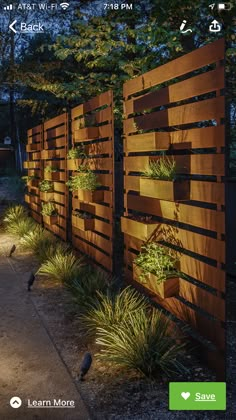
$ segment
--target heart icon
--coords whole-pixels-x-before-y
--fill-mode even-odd
[[[182,392],[181,394],[182,398],[184,398],[186,400],[190,397],[190,393],[188,392]]]

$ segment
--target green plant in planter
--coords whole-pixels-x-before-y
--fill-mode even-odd
[[[68,159],[85,159],[87,156],[85,152],[84,144],[82,142],[81,145],[77,147],[72,148],[68,151],[67,158]]]
[[[69,187],[70,191],[75,191],[79,189],[84,190],[95,191],[100,185],[97,181],[97,177],[95,173],[89,170],[85,171],[87,172],[80,172],[80,174],[70,178],[70,180],[65,184]]]
[[[164,281],[168,278],[176,274],[176,264],[178,259],[173,250],[164,247],[159,244],[154,242],[150,242],[142,246],[140,254],[135,258],[134,263],[142,269],[142,273],[140,276],[140,280],[144,282],[148,273],[153,273],[157,278],[158,285]]]
[[[53,190],[53,184],[52,182],[47,180],[44,180],[39,183],[39,190],[42,192],[52,192]]]
[[[164,157],[160,157],[160,159],[155,161],[153,160],[149,162],[149,165],[142,174],[142,176],[149,178],[163,180],[167,180],[172,181],[176,179],[176,161],[172,158],[166,157],[168,156],[162,156]]]
[[[75,211],[74,213],[74,217],[75,216],[82,219],[91,219],[95,217],[90,213],[83,211]]]
[[[53,216],[57,215],[57,210],[54,203],[50,202],[46,202],[48,203],[42,203],[42,207],[41,214],[44,216]]]
[[[53,166],[48,165],[44,168],[44,172],[47,173],[53,173],[58,172],[58,168],[57,167],[53,167]]]
[[[21,177],[22,181],[25,181],[23,182],[27,183],[33,180],[37,179],[37,177],[33,176],[23,176]]]

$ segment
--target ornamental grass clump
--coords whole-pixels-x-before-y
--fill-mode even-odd
[[[163,246],[155,242],[149,242],[141,247],[141,251],[139,255],[134,259],[134,263],[142,269],[142,272],[140,276],[141,281],[145,282],[146,276],[150,273],[154,274],[157,278],[157,283],[159,284],[176,274],[176,265],[179,259],[172,249]]]
[[[68,284],[68,288],[72,294],[72,298],[79,312],[84,313],[92,308],[97,306],[99,297],[97,293],[105,294],[107,291],[109,286],[112,282],[112,276],[102,271],[97,270],[90,268],[91,269],[83,270],[78,278],[73,279],[71,283]]]
[[[66,184],[69,188],[70,191],[75,191],[79,189],[84,190],[95,191],[100,185],[97,180],[97,175],[93,172],[90,170],[85,171],[87,172],[80,172],[79,175],[73,176],[70,179]]]
[[[118,293],[109,295],[110,294],[101,294],[99,291],[97,294],[98,299],[95,302],[95,306],[90,308],[85,315],[81,315],[81,319],[85,326],[88,334],[94,334],[98,328],[104,328],[108,330],[115,325],[120,325],[128,318],[134,314],[142,309],[146,309],[148,304],[146,299],[142,296],[139,293],[129,286]]]
[[[26,233],[34,229],[36,225],[35,221],[33,219],[29,217],[26,208],[21,205],[15,205],[17,206],[12,206],[7,209],[4,214],[3,219],[3,224],[5,228],[6,232],[7,232],[17,237],[21,237]]]
[[[109,325],[108,329],[106,324],[97,328],[97,335],[96,342],[101,348],[101,352],[96,356],[103,361],[111,362],[118,366],[128,369],[137,371],[147,377],[157,378],[161,373],[169,376],[180,373],[185,373],[189,372],[180,360],[184,360],[183,351],[185,344],[178,344],[175,338],[169,335],[169,320],[156,310],[149,312],[144,308],[139,308],[138,310],[128,314],[122,322]]]
[[[142,174],[142,176],[149,178],[154,179],[173,181],[176,179],[176,172],[177,170],[176,165],[176,161],[172,158],[167,157],[169,156],[163,156],[165,157],[161,157],[157,160],[152,160],[150,161],[148,166]]]
[[[28,218],[28,214],[27,210],[24,206],[20,205],[15,205],[17,206],[11,206],[6,209],[4,213],[3,220],[4,224],[7,225],[11,224],[12,223],[17,222],[21,219],[26,219]]]
[[[64,251],[62,252],[59,250],[52,256],[42,263],[37,273],[41,275],[50,277],[55,280],[59,281],[63,283],[67,283],[71,282],[74,278],[79,277],[82,268],[84,264],[82,257],[78,260],[72,252],[65,253]]]
[[[57,215],[57,210],[54,203],[52,202],[48,202],[46,203],[42,203],[42,207],[41,214],[44,216],[52,216]]]
[[[28,232],[22,237],[20,241],[20,245],[23,249],[31,251],[38,257],[44,252],[45,248],[48,250],[49,246],[54,246],[55,248],[55,241],[56,241],[53,235],[49,232],[39,225],[37,225],[34,230]]]

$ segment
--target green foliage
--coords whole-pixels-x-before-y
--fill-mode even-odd
[[[33,180],[37,179],[37,177],[33,176],[22,176],[21,178],[23,182],[27,183]]]
[[[54,203],[52,202],[48,202],[46,203],[42,203],[42,207],[41,214],[44,216],[50,216],[57,215],[57,210]]]
[[[50,277],[54,279],[63,283],[69,283],[75,278],[79,277],[82,268],[84,263],[82,258],[78,259],[75,256],[72,252],[65,253],[64,251],[59,250],[52,256],[42,263],[37,273],[41,275]]]
[[[176,264],[178,259],[174,251],[169,248],[164,247],[157,243],[153,242],[149,242],[141,247],[141,251],[139,255],[134,259],[134,263],[140,267],[143,272],[140,277],[140,280],[145,282],[146,275],[149,273],[153,273],[157,278],[158,284],[164,282],[168,277],[172,277],[176,270]]]
[[[171,181],[176,179],[176,161],[172,158],[167,157],[169,156],[164,156],[159,159],[155,161],[154,160],[149,162],[149,166],[146,169],[142,174],[142,176],[149,178],[163,180],[169,180]]]
[[[97,180],[97,177],[95,173],[90,170],[85,171],[87,172],[80,172],[80,174],[75,176],[72,176],[68,182],[66,184],[69,188],[70,191],[75,191],[79,189],[84,190],[88,190],[93,191],[97,189],[100,185]]]
[[[31,251],[38,257],[42,253],[45,248],[48,249],[48,247],[52,245],[55,246],[55,240],[53,236],[39,225],[37,225],[34,230],[28,232],[24,234],[20,241],[20,246],[24,249]]]
[[[53,190],[53,182],[46,180],[44,180],[39,183],[39,190],[42,192],[52,192]]]
[[[74,213],[74,217],[75,216],[82,219],[91,219],[95,217],[92,214],[85,211],[75,211]]]
[[[93,269],[86,269],[81,272],[79,278],[75,278],[69,285],[73,300],[77,306],[79,311],[84,313],[93,307],[97,306],[99,297],[98,293],[104,294],[107,292],[109,284],[111,284],[113,279],[112,279],[111,275],[105,273],[105,272]]]
[[[97,328],[105,328],[106,330],[110,329],[113,325],[120,325],[131,316],[143,309],[147,308],[147,300],[131,287],[128,287],[116,294],[108,295],[104,295],[98,292],[97,294],[98,300],[95,301],[95,305],[88,310],[81,318],[86,328],[87,333],[94,333]]]
[[[20,238],[28,232],[29,232],[35,229],[36,224],[34,220],[28,217],[26,218],[20,218],[17,220],[13,221],[5,226],[7,227],[5,228],[7,232],[15,236]]]
[[[53,173],[58,172],[58,168],[56,167],[50,166],[52,165],[48,165],[44,168],[44,172],[47,173]]]
[[[150,314],[143,308],[126,315],[126,319],[121,323],[107,327],[106,322],[104,326],[98,327],[96,343],[102,347],[101,353],[97,355],[101,359],[132,370],[135,370],[148,377],[157,377],[162,373],[169,376],[178,373],[187,373],[187,369],[180,361],[183,352],[184,344],[177,344],[175,339],[168,334],[169,326],[169,321],[162,316],[161,312],[154,310]]]
[[[3,218],[3,221],[5,225],[9,225],[23,219],[27,219],[28,218],[28,214],[27,210],[24,206],[20,205],[15,205],[17,206],[11,206],[5,210]]]
[[[82,145],[70,149],[68,152],[67,157],[67,159],[83,159],[87,157],[85,152],[85,148],[83,144],[80,144]]]

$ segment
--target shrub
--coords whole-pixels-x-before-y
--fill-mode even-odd
[[[54,255],[44,262],[42,264],[39,269],[37,273],[44,276],[48,276],[63,283],[67,283],[71,282],[74,278],[78,277],[82,267],[83,267],[83,258],[78,259],[74,256],[72,252],[67,253],[59,251],[54,254]]]
[[[73,279],[71,283],[68,285],[70,292],[71,290],[73,300],[78,307],[79,311],[85,312],[92,307],[97,306],[99,296],[98,295],[98,291],[102,294],[106,293],[109,285],[112,283],[112,279],[111,275],[101,271],[91,269],[87,269],[84,271],[82,271],[80,277]]]
[[[42,207],[41,214],[44,216],[52,216],[57,214],[57,210],[54,203],[50,202],[46,202],[48,203],[42,203]]]
[[[79,189],[84,190],[88,190],[93,191],[97,189],[100,185],[97,181],[97,177],[95,173],[89,170],[85,171],[87,172],[81,172],[80,174],[70,178],[70,180],[65,184],[69,187],[70,191],[75,191]]]
[[[98,356],[99,358],[129,369],[133,369],[148,377],[157,377],[161,372],[169,376],[176,373],[185,373],[188,371],[180,361],[180,356],[185,345],[183,344],[177,344],[175,339],[168,335],[169,325],[169,321],[164,318],[161,312],[154,310],[149,315],[146,310],[141,308],[127,316],[123,323],[115,324],[107,329],[106,323],[103,327],[98,327],[96,343],[102,347],[101,353]]]
[[[176,271],[175,267],[178,259],[173,250],[169,248],[164,247],[159,244],[154,242],[150,242],[142,246],[140,254],[134,259],[134,263],[140,267],[141,267],[142,271],[140,278],[141,281],[144,281],[147,274],[152,272],[157,278],[157,282],[160,283],[164,281],[169,277],[173,276]]]
[[[15,206],[11,206],[5,210],[3,218],[3,221],[5,225],[9,225],[13,223],[18,222],[23,219],[27,219],[28,217],[28,213],[26,208],[21,205],[17,205]]]
[[[80,145],[80,146],[72,148],[68,151],[67,158],[68,159],[83,159],[87,157],[85,152],[85,148],[83,144]]]
[[[98,301],[95,306],[90,308],[86,314],[81,316],[81,319],[85,325],[88,333],[94,333],[98,327],[104,328],[108,329],[114,325],[118,325],[122,324],[125,320],[141,309],[147,308],[147,300],[131,287],[128,287],[116,294],[111,296],[102,294],[98,292],[97,294],[98,298]]]
[[[39,183],[39,190],[42,192],[52,192],[53,190],[53,182],[46,180],[44,180]]]
[[[36,225],[35,221],[29,217],[25,218],[20,218],[17,220],[10,223],[6,225],[6,230],[7,232],[20,238],[26,234],[27,233],[35,229]]]
[[[146,169],[142,174],[142,176],[149,178],[155,179],[166,180],[172,180],[176,179],[176,163],[174,159],[166,156],[164,156],[155,161],[154,160],[149,162],[149,166]]]

